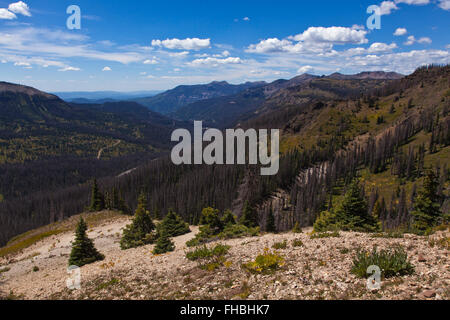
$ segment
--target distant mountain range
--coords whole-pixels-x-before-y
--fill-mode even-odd
[[[82,91],[78,92],[54,92],[53,94],[64,100],[68,102],[83,103],[101,103],[118,101],[131,100],[139,98],[148,97],[161,93],[162,91],[150,90],[148,91],[122,92],[112,91],[102,91],[86,92]]]
[[[404,77],[404,75],[394,72],[373,71],[375,72],[363,72],[353,75],[346,75],[339,73],[334,73],[327,77],[329,78],[341,80],[359,79],[360,80],[368,79],[375,80],[396,80],[400,79]]]
[[[208,84],[187,86],[188,85],[179,86],[171,90],[164,92],[152,97],[133,99],[135,101],[145,106],[154,111],[164,114],[169,114],[175,112],[182,107],[195,102],[236,94],[244,90],[255,87],[261,86],[267,84],[264,82],[248,82],[243,84],[235,85],[224,82],[213,82]]]
[[[388,82],[397,79],[402,79],[402,75],[396,73],[374,72],[365,72],[355,75],[334,74],[329,76],[318,76],[307,74],[300,75],[289,80],[277,80],[271,83],[263,83],[243,90],[236,94],[198,101],[181,107],[173,113],[167,115],[179,120],[204,120],[208,125],[223,128],[233,126],[239,122],[255,116],[274,106],[294,104],[301,104],[319,99],[326,100],[350,98],[383,86]]]
[[[250,112],[259,107],[261,102],[280,90],[286,89],[298,86],[316,79],[351,80],[380,80],[380,81],[401,79],[403,75],[393,72],[373,71],[375,72],[363,72],[353,75],[347,75],[336,73],[323,77],[307,74],[303,74],[288,80],[280,79],[271,83],[261,82],[250,82],[234,85],[224,81],[215,81],[207,84],[193,85],[182,85],[164,92],[152,91],[140,91],[125,93],[110,91],[88,92],[59,92],[53,93],[65,101],[80,104],[100,104],[127,100],[137,102],[153,111],[179,119],[188,120],[195,118],[209,120],[213,122],[222,120],[216,115],[211,115],[217,111],[222,115],[223,108],[228,109],[227,121],[235,120],[235,115]]]

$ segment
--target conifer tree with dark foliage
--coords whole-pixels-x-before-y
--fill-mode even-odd
[[[276,232],[275,219],[273,212],[273,208],[271,206],[267,219],[266,231],[269,232],[274,233]]]
[[[236,224],[236,220],[233,214],[230,210],[226,210],[222,218],[222,225],[225,227]]]
[[[104,260],[104,255],[98,252],[94,245],[92,240],[88,238],[87,233],[86,235],[87,226],[83,218],[81,218],[77,226],[75,234],[75,240],[72,245],[72,249],[69,260],[69,266],[74,266],[81,267],[88,264],[98,261]]]
[[[380,223],[373,216],[369,214],[367,201],[363,196],[359,182],[356,178],[350,185],[348,190],[345,195],[342,204],[337,208],[336,213],[339,225],[345,230],[369,232],[379,231],[380,227]]]
[[[189,224],[184,221],[181,217],[174,212],[175,211],[170,210],[169,212],[163,220],[157,227],[158,235],[166,233],[168,237],[175,237],[180,236],[186,234],[190,232]]]
[[[414,219],[413,226],[413,230],[419,234],[426,234],[430,232],[432,228],[438,224],[441,216],[439,198],[437,191],[439,184],[439,179],[433,170],[428,170],[424,179],[423,189],[419,191],[414,203],[414,211],[411,213]]]
[[[145,195],[142,192],[138,200],[138,205],[136,210],[135,215],[131,224],[125,227],[122,238],[120,242],[121,249],[124,250],[150,244],[154,242],[154,237],[153,233],[155,226],[151,218],[150,213],[147,209],[147,200]]]
[[[153,249],[152,253],[156,255],[174,251],[175,250],[175,246],[174,244],[169,237],[165,229],[160,234],[154,249]]]
[[[105,209],[105,200],[103,194],[100,192],[97,181],[98,180],[94,179],[92,184],[91,195],[91,200],[90,204],[89,211],[94,212],[101,211]]]
[[[246,201],[244,205],[243,212],[240,221],[241,224],[249,228],[253,228],[258,226],[258,212],[250,205],[249,201]]]

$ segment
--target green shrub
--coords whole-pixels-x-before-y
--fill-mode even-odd
[[[409,275],[414,273],[414,268],[407,258],[407,254],[402,247],[398,247],[393,250],[382,250],[378,252],[376,248],[371,252],[358,249],[357,253],[353,260],[353,264],[351,272],[361,278],[366,278],[371,275],[367,273],[368,267],[374,265],[379,267],[382,273],[382,277],[387,278],[398,276]]]
[[[186,253],[186,258],[191,261],[198,261],[200,268],[210,271],[212,271],[224,264],[225,260],[225,256],[229,251],[231,247],[226,245],[219,244],[212,248],[208,248],[205,246],[197,248],[193,251]]]
[[[299,222],[296,222],[292,231],[294,233],[303,233],[302,228],[300,226]]]
[[[237,224],[233,225],[229,225],[217,236],[221,239],[231,239],[245,237],[253,237],[258,236],[260,232],[260,228],[258,227],[249,228],[244,225],[240,224]]]
[[[196,237],[192,239],[187,241],[186,244],[187,247],[195,247],[200,245],[200,243],[201,245],[200,240]]]
[[[443,235],[441,237],[429,238],[428,242],[431,248],[437,246],[444,249],[450,250],[450,237]]]
[[[231,247],[227,245],[218,244],[213,248],[207,248],[205,244],[203,247],[196,248],[194,251],[187,252],[186,254],[186,258],[191,261],[195,261],[205,259],[209,259],[216,256],[222,256],[226,255]]]
[[[94,245],[92,240],[88,238],[87,233],[86,235],[87,226],[82,217],[77,226],[75,234],[75,240],[72,245],[72,248],[69,260],[69,266],[76,266],[81,267],[87,264],[102,260],[104,259],[104,255],[98,252]]]
[[[284,242],[280,242],[273,244],[272,248],[275,249],[286,249],[287,247],[287,240],[282,241]]]
[[[192,247],[207,243],[213,240],[214,235],[209,225],[203,225],[205,226],[200,226],[199,231],[199,233],[192,239],[186,242],[187,247]]]
[[[157,235],[161,234],[163,231],[166,232],[167,236],[171,237],[175,237],[183,235],[191,232],[190,228],[188,223],[184,222],[182,218],[174,212],[171,209],[166,216],[162,221],[157,227]]]
[[[242,224],[236,224],[236,220],[231,211],[227,210],[222,218],[219,217],[219,211],[213,208],[209,207],[202,210],[202,215],[200,220],[200,224],[204,224],[200,228],[200,232],[192,239],[186,242],[187,247],[192,247],[197,246],[220,239],[229,239],[250,236],[256,236],[260,233],[259,227],[249,228]]]
[[[38,272],[40,270],[39,267],[35,266],[34,266],[32,270],[34,272]]]
[[[314,233],[315,232],[323,232],[330,231],[338,229],[338,222],[337,215],[332,211],[322,211],[316,220],[313,226]]]
[[[202,209],[202,212],[200,220],[200,224],[203,225],[208,225],[210,228],[213,234],[218,234],[223,230],[224,226],[222,221],[219,216],[219,210],[209,207]]]
[[[270,252],[267,247],[262,254],[258,255],[254,261],[241,265],[244,269],[252,273],[258,273],[269,274],[273,273],[279,269],[284,266],[285,262],[284,258],[275,252]]]
[[[298,239],[294,239],[292,242],[292,246],[295,247],[302,247],[304,245],[302,241],[303,240]]]

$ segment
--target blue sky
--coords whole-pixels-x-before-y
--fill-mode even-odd
[[[182,84],[194,84],[225,80],[231,83],[289,78],[306,72],[319,75],[336,72],[349,73],[378,70],[393,71],[407,74],[425,63],[450,63],[450,0],[335,1],[268,1],[264,0],[216,1],[154,1],[82,0],[74,1],[56,0],[48,1],[42,0],[8,1],[0,0],[0,80],[33,86],[46,91],[85,91],[114,90],[118,91],[163,90]],[[81,30],[70,30],[66,27],[67,7],[74,4],[81,8]],[[379,5],[381,12],[381,29],[369,30],[366,23],[369,16],[366,9],[371,5]]]

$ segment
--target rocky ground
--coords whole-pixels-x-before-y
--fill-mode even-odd
[[[438,240],[449,236],[449,231],[441,231],[430,237],[421,237],[406,234],[403,238],[374,238],[369,234],[341,232],[339,237],[316,239],[311,239],[307,229],[301,234],[288,233],[263,235],[258,237],[235,239],[219,242],[231,246],[224,265],[214,271],[201,270],[197,263],[186,259],[185,254],[189,250],[184,243],[195,236],[199,228],[191,227],[192,233],[174,239],[176,246],[175,252],[157,256],[152,255],[152,245],[123,251],[119,248],[121,229],[130,221],[124,217],[98,225],[89,230],[89,235],[95,242],[96,247],[106,256],[105,260],[81,268],[81,290],[68,290],[65,281],[71,276],[67,272],[67,264],[73,232],[62,233],[43,240],[15,255],[0,260],[0,296],[11,299],[226,299],[427,299],[450,300],[450,264],[448,247],[440,245]],[[402,245],[415,269],[414,275],[384,279],[381,289],[374,292],[367,289],[366,280],[356,278],[350,271],[356,248],[372,249],[375,245],[380,249],[392,247]],[[242,264],[251,261],[266,248],[287,239],[287,249],[276,250],[287,262],[281,269],[269,275],[251,274],[242,268]],[[296,238],[303,242],[302,246],[294,247],[292,242]]]

